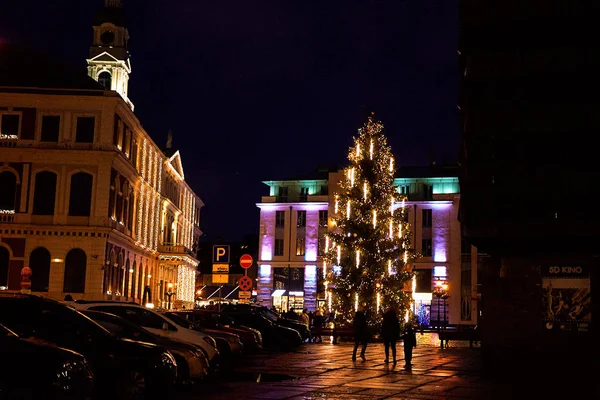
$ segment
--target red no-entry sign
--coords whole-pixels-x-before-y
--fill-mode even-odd
[[[247,269],[251,267],[253,263],[253,258],[248,254],[244,254],[240,259],[240,264],[242,268]]]

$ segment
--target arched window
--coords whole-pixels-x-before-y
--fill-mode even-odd
[[[9,269],[10,255],[9,251],[4,247],[0,245],[0,286],[4,287],[8,287],[8,275]]]
[[[98,82],[105,87],[106,90],[111,90],[111,84],[112,78],[110,72],[106,71],[102,71],[98,76]]]
[[[55,206],[56,190],[57,176],[55,173],[48,171],[43,171],[36,174],[35,179],[34,197],[32,214],[37,215],[54,215]]]
[[[2,210],[15,211],[17,179],[16,175],[12,172],[8,171],[4,171],[0,173],[0,188],[3,188],[0,191],[0,211]]]
[[[126,297],[130,296],[129,295],[129,289],[130,279],[131,273],[129,272],[130,268],[130,262],[129,257],[126,261],[125,269],[124,274],[125,272],[124,287],[123,296]]]
[[[138,291],[137,290],[137,285],[136,287],[137,281],[137,264],[135,258],[132,266],[131,279],[131,293],[130,297],[135,298]]]
[[[51,256],[49,251],[46,248],[38,247],[31,252],[29,260],[29,266],[32,270],[31,281],[31,290],[35,292],[48,292]]]
[[[76,247],[68,252],[65,259],[65,266],[64,279],[63,292],[68,293],[84,293],[85,289],[87,256],[84,251]]]
[[[92,193],[92,188],[93,178],[91,174],[82,172],[71,175],[71,182],[69,204],[69,216],[90,216]]]

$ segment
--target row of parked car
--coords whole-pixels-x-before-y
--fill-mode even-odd
[[[38,296],[3,292],[0,296],[0,353],[7,372],[0,375],[0,399],[82,399],[115,397],[130,400],[147,398],[149,393],[156,395],[167,393],[174,384],[199,381],[208,376],[220,374],[235,357],[245,352],[261,351],[263,347],[278,349],[294,348],[309,337],[308,327],[298,322],[284,319],[266,308],[246,305],[227,305],[219,312],[212,310],[165,311],[151,310],[134,303],[110,301],[87,301],[59,302]]]

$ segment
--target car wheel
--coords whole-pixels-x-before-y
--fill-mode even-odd
[[[136,400],[143,399],[146,391],[147,383],[144,373],[138,370],[132,369],[133,370],[128,370],[123,373],[120,380],[118,390],[120,399],[125,400]]]

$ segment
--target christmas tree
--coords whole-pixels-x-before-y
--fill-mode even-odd
[[[344,178],[340,184],[340,190],[335,199],[334,231],[328,233],[326,240],[326,261],[332,267],[327,279],[332,293],[332,307],[337,313],[338,318],[350,320],[359,304],[363,306],[372,326],[380,321],[380,312],[389,306],[395,307],[402,319],[410,308],[411,294],[403,289],[409,288],[414,273],[406,266],[413,256],[410,246],[408,224],[405,219],[404,198],[394,185],[395,163],[380,121],[376,121],[372,114],[354,138],[354,146],[349,149],[348,157],[350,164],[344,171]]]

